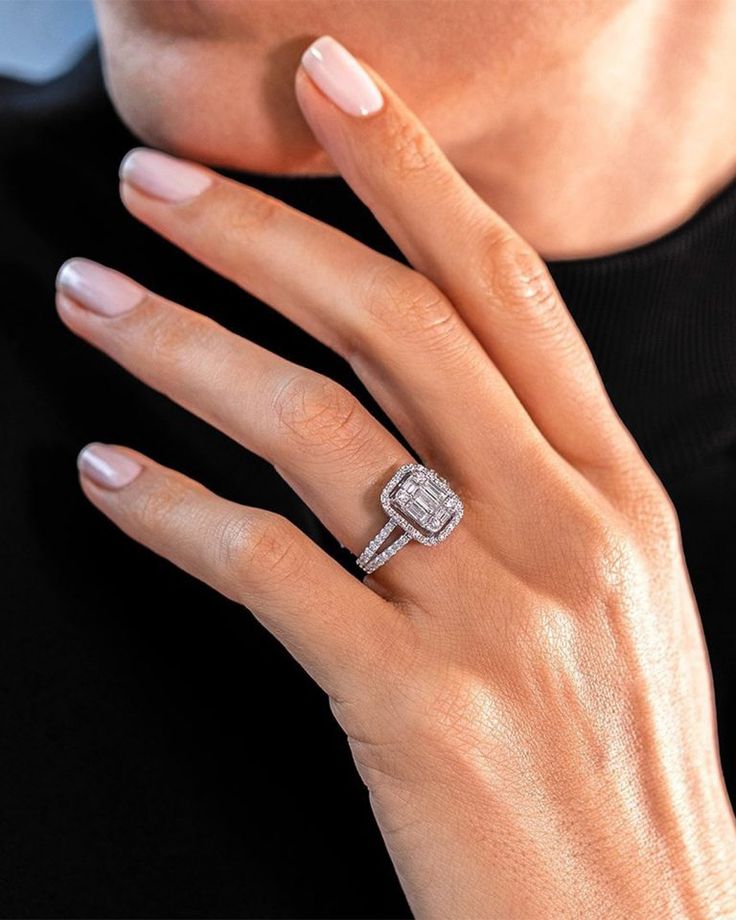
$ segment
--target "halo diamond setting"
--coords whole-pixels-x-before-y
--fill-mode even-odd
[[[461,520],[464,511],[462,502],[445,479],[432,470],[420,464],[413,463],[401,466],[386,484],[381,493],[381,504],[389,519],[384,527],[369,544],[357,559],[357,563],[365,572],[372,572],[385,562],[412,539],[425,545],[435,545],[447,538]],[[380,549],[398,526],[404,533],[385,548]]]

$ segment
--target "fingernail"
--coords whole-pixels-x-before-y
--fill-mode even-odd
[[[302,64],[305,70],[323,92],[347,114],[355,116],[366,116],[379,111],[383,105],[382,94],[372,79],[350,52],[331,36],[322,36],[312,43],[302,56]]]
[[[148,195],[172,203],[180,203],[197,197],[211,185],[211,176],[203,169],[195,164],[180,160],[160,152],[144,148],[138,148],[129,152],[124,158],[120,166],[119,174],[121,179]]]
[[[103,488],[115,490],[123,488],[132,482],[142,471],[143,467],[128,455],[108,445],[97,443],[92,443],[83,448],[78,457],[77,464],[79,471],[97,485]]]
[[[57,275],[56,284],[58,289],[95,313],[107,316],[116,316],[127,312],[134,308],[145,296],[145,290],[130,279],[118,272],[86,259],[76,258],[63,263]]]

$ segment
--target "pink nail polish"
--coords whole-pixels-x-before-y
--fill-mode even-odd
[[[77,465],[80,472],[100,487],[113,490],[121,489],[131,483],[142,471],[142,466],[126,454],[108,445],[97,443],[92,443],[83,448],[78,457]]]
[[[302,64],[305,70],[323,92],[347,114],[355,116],[366,116],[379,111],[383,105],[382,94],[370,76],[347,49],[330,36],[322,36],[310,45],[302,56]]]
[[[56,284],[60,291],[94,312],[103,315],[112,317],[128,312],[136,306],[145,296],[145,289],[118,272],[86,259],[76,258],[63,263],[57,275]]]
[[[202,168],[197,165],[178,159],[157,151],[144,148],[138,148],[129,152],[124,158],[120,167],[120,179],[146,194],[170,203],[181,203],[195,198],[207,189],[212,183],[211,176]]]

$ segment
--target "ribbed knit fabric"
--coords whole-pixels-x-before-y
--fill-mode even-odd
[[[736,182],[730,183],[681,226],[649,244],[605,257],[547,263],[573,316],[588,343],[612,401],[655,470],[666,483],[736,440]]]

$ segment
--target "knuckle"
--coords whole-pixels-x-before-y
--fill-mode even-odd
[[[163,308],[156,310],[150,317],[144,335],[152,367],[166,371],[171,371],[190,366],[193,352],[209,349],[214,335],[215,327],[211,320],[196,313],[185,310]]]
[[[641,503],[638,510],[639,520],[647,527],[654,528],[655,532],[666,538],[669,543],[679,543],[681,528],[679,517],[676,507],[664,488],[660,487],[654,493],[647,496],[646,500]]]
[[[364,306],[363,312],[377,325],[382,332],[392,336],[411,333],[413,337],[419,336],[423,347],[446,341],[449,336],[459,337],[461,330],[457,315],[452,305],[432,282],[412,270],[397,272],[394,266],[387,267],[381,266],[371,276],[365,284],[362,299]]]
[[[384,164],[393,172],[396,179],[405,180],[422,173],[437,162],[437,152],[435,144],[425,129],[397,116],[393,118],[387,128],[386,141],[382,148],[384,155]]]
[[[268,512],[259,512],[255,514],[237,514],[223,521],[216,536],[215,542],[220,567],[242,587],[255,584],[261,585],[287,581],[297,575],[302,555],[298,549],[297,533],[287,520],[279,515]]]
[[[340,411],[329,381],[307,371],[300,371],[289,377],[279,386],[274,396],[274,407],[279,426],[299,438],[311,438],[312,433],[321,434]]]
[[[586,584],[596,597],[603,599],[615,594],[625,594],[635,571],[638,566],[636,541],[628,529],[604,512],[590,515],[584,527],[583,534],[585,553],[582,565]]]
[[[544,328],[557,328],[562,318],[559,295],[555,285],[542,259],[522,240],[502,230],[488,231],[487,238],[480,247],[479,263],[479,274],[486,288],[490,301],[512,318],[517,317],[525,324],[532,320]]]
[[[653,548],[657,546],[664,548],[668,547],[679,552],[680,532],[680,521],[675,505],[654,473],[650,469],[638,470],[638,474],[628,477],[621,503],[623,512],[633,529],[647,538]]]
[[[491,723],[501,736],[508,724],[509,720],[506,703],[493,680],[480,677],[462,669],[451,669],[442,684],[427,694],[425,707],[420,720],[420,739],[432,754],[439,754],[462,771],[464,763],[472,763],[481,745],[489,754],[494,743],[486,729]]]
[[[225,232],[233,236],[236,242],[242,243],[243,239],[252,238],[261,234],[267,227],[283,210],[282,203],[268,195],[261,193],[256,190],[248,189],[244,195],[239,195],[235,203],[228,208],[229,213]]]
[[[279,430],[299,446],[310,451],[319,446],[334,451],[351,453],[362,448],[369,441],[366,417],[357,400],[343,387],[320,375],[307,372],[299,372],[286,380],[278,389],[274,397],[274,414]]]
[[[141,525],[146,532],[153,533],[167,529],[171,522],[181,511],[189,496],[189,489],[175,476],[165,476],[157,480],[155,485],[142,493],[139,498],[137,513]]]
[[[675,505],[658,476],[646,461],[637,446],[630,450],[626,441],[605,481],[601,493],[635,536],[642,541],[646,549],[655,550],[659,549],[674,555],[680,554],[681,528],[678,512]]]
[[[516,662],[520,666],[526,663],[525,678],[532,674],[538,674],[540,664],[551,666],[555,673],[561,673],[573,662],[577,661],[583,648],[582,630],[580,622],[573,612],[561,606],[544,603],[520,611],[516,630],[517,650]]]

